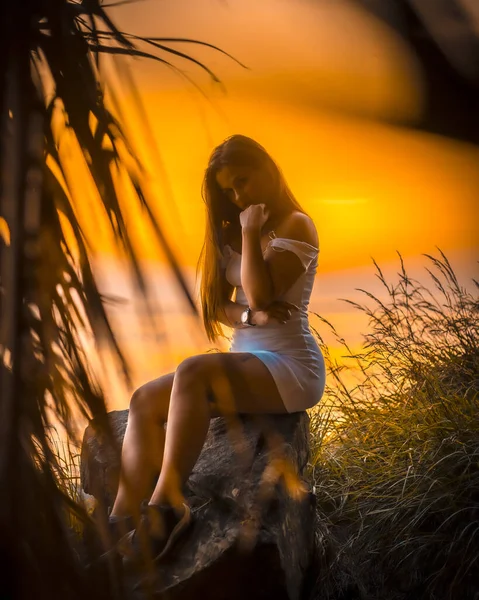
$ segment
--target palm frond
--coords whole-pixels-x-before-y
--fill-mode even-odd
[[[206,71],[215,83],[221,84],[219,78],[203,63],[160,42],[175,41],[143,38],[118,30],[99,0],[33,0],[28,3],[1,3],[0,17],[5,30],[0,43],[1,118],[2,144],[0,153],[1,183],[0,217],[7,234],[0,236],[0,384],[1,388],[0,441],[0,521],[3,556],[10,556],[9,572],[13,577],[4,583],[13,598],[31,598],[33,588],[37,599],[113,597],[113,587],[98,587],[98,582],[84,571],[80,558],[86,550],[68,527],[67,515],[73,512],[84,522],[89,521],[85,509],[65,493],[58,476],[61,470],[49,432],[57,426],[74,440],[77,418],[99,418],[105,435],[110,435],[104,395],[92,369],[92,349],[106,343],[126,381],[131,388],[130,370],[104,306],[108,300],[99,290],[91,260],[93,247],[79,216],[82,182],[75,178],[62,150],[62,142],[68,137],[97,192],[97,202],[130,269],[148,315],[153,315],[148,287],[134,239],[127,226],[118,176],[132,189],[132,200],[144,211],[194,314],[198,311],[164,229],[155,217],[142,185],[145,172],[120,121],[106,100],[101,57],[108,54],[149,59],[182,73],[173,63],[138,46],[138,42],[177,59],[189,60]],[[22,572],[22,580],[14,579],[14,574]]]

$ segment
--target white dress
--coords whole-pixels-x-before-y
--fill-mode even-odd
[[[326,373],[324,357],[315,339],[310,331],[307,311],[317,269],[319,249],[305,242],[291,239],[274,237],[267,244],[277,251],[292,251],[299,257],[306,270],[287,291],[277,299],[291,302],[299,307],[299,311],[293,310],[291,317],[286,323],[274,322],[262,326],[234,329],[229,352],[248,352],[262,360],[272,374],[288,412],[302,411],[312,407],[319,402],[324,392]],[[227,244],[224,248],[224,258],[222,263],[227,281],[236,288],[236,302],[247,305],[248,301],[241,286],[241,255],[235,251]]]

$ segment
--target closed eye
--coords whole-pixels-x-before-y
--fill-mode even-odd
[[[236,178],[236,183],[239,184],[241,184],[247,181],[247,178],[245,177],[237,179]],[[231,191],[233,191],[232,188],[224,188],[223,191],[226,195],[227,194]]]

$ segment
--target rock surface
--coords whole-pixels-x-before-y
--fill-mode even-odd
[[[231,424],[221,417],[212,419],[204,448],[187,483],[186,494],[193,513],[193,525],[178,543],[171,555],[160,565],[153,586],[154,597],[186,600],[205,597],[211,600],[252,600],[270,598],[289,600],[299,600],[304,597],[305,578],[313,558],[315,519],[315,496],[308,491],[304,476],[309,454],[309,416],[303,412],[286,415],[242,415]],[[119,471],[118,453],[96,433],[94,420],[85,431],[82,448],[81,467],[81,483],[85,492],[93,495],[106,506],[112,506],[118,485]],[[121,446],[129,412],[125,410],[109,412],[115,438]],[[139,574],[130,574],[126,584],[128,598],[137,599],[145,597],[139,582]]]

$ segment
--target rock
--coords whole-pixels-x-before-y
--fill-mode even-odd
[[[308,491],[304,476],[309,454],[309,418],[306,412],[285,415],[240,415],[229,427],[224,417],[213,418],[203,449],[186,486],[187,499],[192,509],[193,525],[178,543],[171,555],[158,568],[158,577],[153,586],[155,599],[165,595],[170,600],[206,597],[210,600],[252,600],[270,598],[289,600],[300,600],[303,596],[305,580],[313,556],[315,521],[315,496]],[[81,459],[81,483],[84,491],[95,496],[105,507],[113,504],[119,477],[119,454],[96,432],[94,420],[85,431]],[[120,445],[125,432],[128,414],[126,410],[109,413],[115,438]],[[127,582],[128,598],[143,598],[141,591],[134,589],[139,577],[132,574]]]

